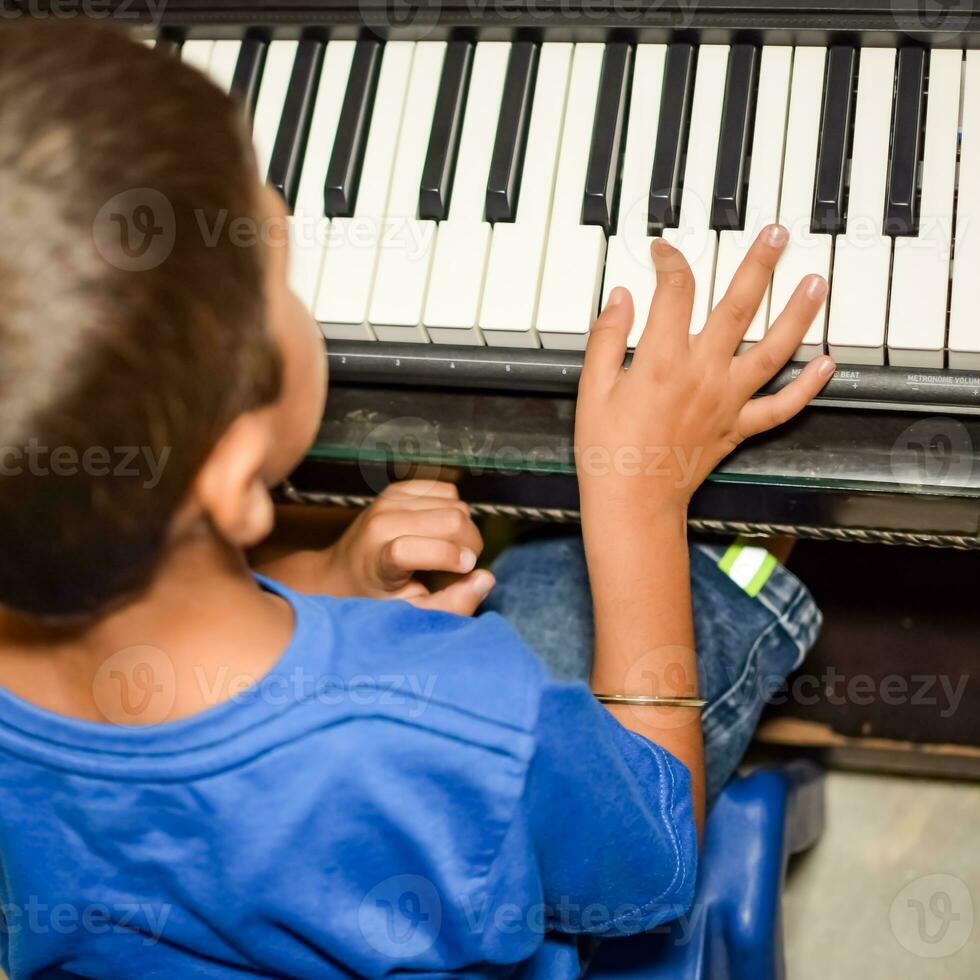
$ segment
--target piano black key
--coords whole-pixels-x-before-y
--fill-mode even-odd
[[[899,50],[893,119],[891,156],[889,168],[888,189],[883,232],[887,235],[915,235],[917,226],[916,201],[923,114],[925,70],[925,51],[920,48],[907,47]]]
[[[676,227],[679,218],[683,156],[688,127],[695,73],[695,47],[688,43],[675,43],[668,47],[662,93],[657,140],[651,178],[648,215],[651,231],[661,231],[667,227]],[[633,93],[632,98],[642,97],[642,93]]]
[[[854,48],[842,46],[834,46],[829,49],[826,69],[811,229],[815,233],[843,233],[845,216],[844,177],[847,161],[857,56]]]
[[[604,53],[593,127],[593,134],[586,176],[582,216],[582,223],[602,226],[607,236],[611,233],[614,217],[614,208],[621,154],[620,150],[625,117],[632,50],[625,42],[606,45]]]
[[[231,86],[231,92],[242,104],[249,119],[254,116],[257,100],[268,47],[268,43],[264,38],[246,37],[242,43]]]
[[[710,226],[716,230],[740,230],[745,226],[744,193],[747,176],[747,159],[757,86],[759,51],[754,45],[737,44],[730,47],[710,218]]]
[[[510,51],[486,193],[486,218],[488,222],[514,222],[516,214],[539,54],[537,46],[530,42],[514,42]]]
[[[360,40],[356,46],[324,187],[325,213],[328,218],[353,216],[357,192],[377,86],[382,56],[382,44],[374,40]]]
[[[473,44],[454,40],[447,45],[433,117],[432,127],[420,185],[419,206],[419,219],[441,221],[447,218],[473,56]]]
[[[324,43],[314,39],[303,39],[298,46],[269,168],[268,182],[282,194],[291,213],[294,207],[316,94],[324,53]]]
[[[155,50],[174,57],[179,57],[183,41],[180,37],[170,34],[161,34],[157,39],[154,46]]]

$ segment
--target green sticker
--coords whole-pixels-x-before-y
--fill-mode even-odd
[[[749,544],[742,538],[737,538],[727,550],[718,563],[720,569],[750,596],[756,597],[777,565],[777,561],[773,555],[763,548]]]

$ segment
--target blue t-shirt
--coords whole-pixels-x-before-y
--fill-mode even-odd
[[[0,688],[0,964],[12,980],[36,976],[139,977],[481,977],[562,978],[578,976],[577,936],[634,933],[679,915],[692,901],[697,855],[688,770],[663,749],[621,727],[580,684],[556,683],[503,619],[491,614],[472,619],[417,609],[403,602],[306,597],[262,579],[294,607],[295,635],[276,666],[255,686],[191,718],[156,726],[113,726],[70,719],[38,709]]]

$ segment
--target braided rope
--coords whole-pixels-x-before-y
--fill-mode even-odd
[[[722,536],[764,537],[785,536],[803,539],[971,550],[980,549],[980,537],[962,535],[883,530],[871,528],[849,528],[690,518],[688,524],[692,531]],[[487,503],[470,504],[471,513],[478,516],[505,516],[513,519],[565,524],[578,523],[581,517],[577,510]],[[287,481],[279,487],[280,497],[287,503],[360,509],[368,507],[374,498],[364,495],[342,494],[298,490]]]

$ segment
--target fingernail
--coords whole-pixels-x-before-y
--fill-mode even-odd
[[[656,238],[653,243],[653,251],[662,256],[665,256],[671,253],[672,249],[670,245],[662,238]]]
[[[806,295],[813,300],[820,300],[824,298],[827,292],[827,283],[822,277],[814,275],[810,277],[805,289]]]
[[[460,571],[464,573],[471,571],[476,566],[477,557],[475,553],[470,549],[464,547],[460,550],[459,565]]]
[[[625,288],[616,286],[611,292],[607,301],[606,308],[614,307],[620,304],[623,300],[625,296]]]
[[[824,358],[818,368],[818,376],[822,378],[828,378],[832,375],[836,368],[836,363],[830,356]]]
[[[789,236],[788,230],[784,227],[778,224],[773,224],[768,227],[765,233],[765,240],[770,246],[779,247],[785,244]]]
[[[472,584],[474,591],[478,596],[483,597],[489,594],[495,584],[495,579],[492,573],[488,571],[483,571],[474,577]]]

